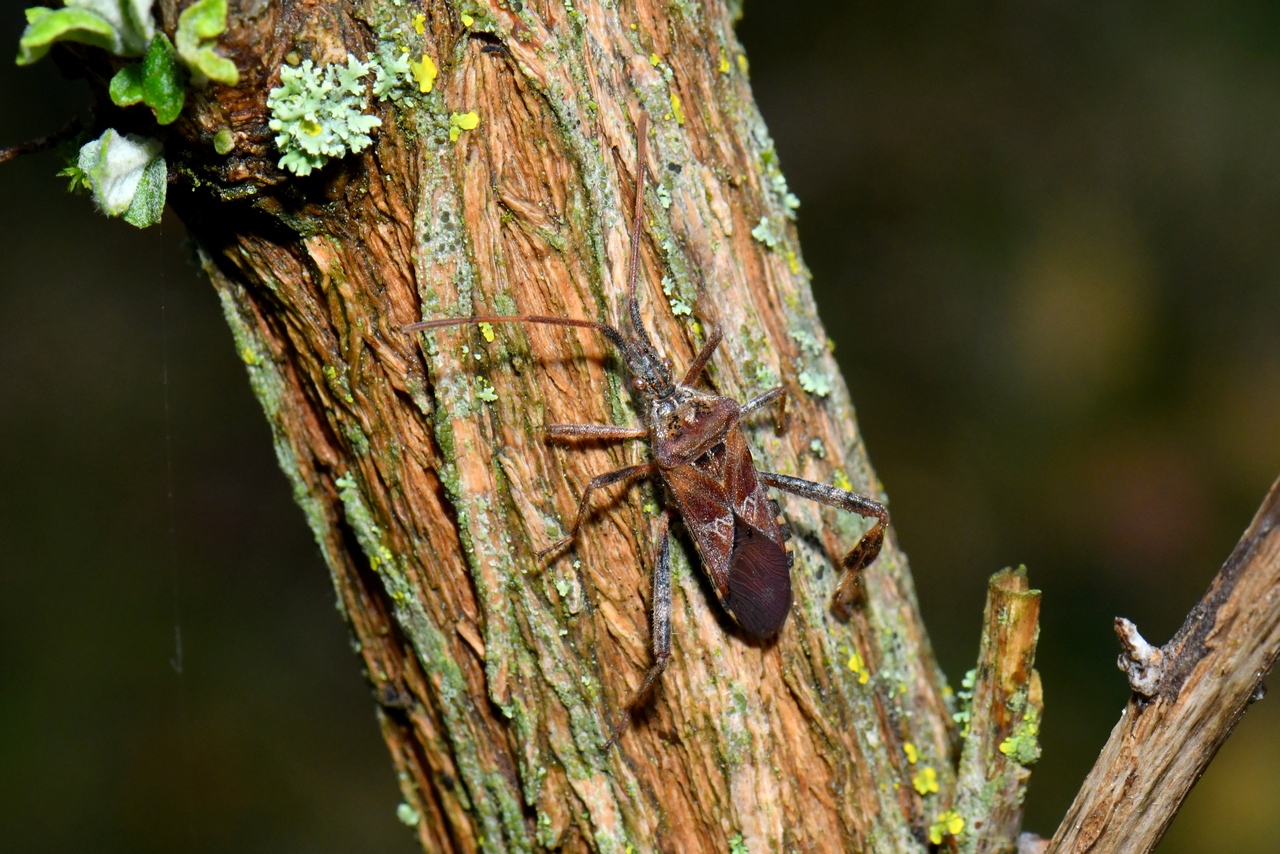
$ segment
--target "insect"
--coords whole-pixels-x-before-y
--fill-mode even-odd
[[[859,572],[879,554],[889,519],[886,507],[870,498],[830,486],[756,468],[741,426],[745,418],[784,397],[785,387],[771,389],[744,404],[694,387],[723,336],[715,328],[678,383],[674,381],[671,362],[656,349],[640,317],[637,289],[645,178],[647,119],[642,115],[638,124],[637,183],[630,247],[627,307],[630,336],[607,324],[583,319],[530,315],[441,318],[406,325],[405,332],[483,323],[529,323],[593,329],[604,335],[624,358],[634,391],[642,400],[643,427],[589,424],[547,425],[547,438],[559,442],[649,440],[654,460],[598,475],[586,485],[567,535],[539,552],[540,558],[564,548],[575,539],[585,519],[593,493],[616,483],[633,484],[657,474],[664,486],[669,506],[659,518],[656,561],[652,580],[652,666],[623,711],[606,748],[614,744],[667,665],[671,655],[670,520],[677,514],[692,538],[719,602],[749,637],[765,641],[780,632],[791,606],[789,531],[768,491],[771,487],[876,520],[841,562],[846,570],[832,607],[846,613],[858,590]]]

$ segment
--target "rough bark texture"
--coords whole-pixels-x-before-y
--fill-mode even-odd
[[[1253,700],[1261,696],[1262,682],[1280,654],[1280,481],[1276,482],[1239,543],[1174,638],[1158,651],[1145,645],[1129,624],[1120,631],[1127,650],[1118,664],[1129,672],[1135,693],[1049,846],[1049,852],[1145,852],[1154,849],[1193,786]],[[1160,668],[1154,678],[1150,668],[1133,669],[1131,659],[1139,655]]]
[[[999,572],[990,579],[973,694],[963,736],[964,744],[958,774],[955,800],[957,812],[965,819],[968,829],[959,842],[959,851],[986,854],[1016,851],[1030,768],[1040,756],[1038,733],[1044,706],[1039,675],[1033,668],[1039,631],[1040,591],[1030,589],[1025,568]]]
[[[164,140],[176,174],[169,198],[196,238],[275,438],[278,457],[321,547],[372,686],[408,807],[401,810],[429,851],[721,851],[736,840],[752,851],[923,851],[929,826],[950,803],[959,744],[951,701],[924,635],[905,559],[891,540],[865,577],[865,601],[847,623],[829,613],[839,561],[865,523],[785,496],[783,510],[796,531],[793,611],[778,640],[751,645],[716,606],[685,540],[676,544],[673,660],[649,706],[612,753],[601,751],[613,720],[650,662],[647,602],[658,491],[643,487],[600,507],[572,550],[543,565],[533,554],[559,536],[590,476],[648,457],[643,445],[549,448],[542,427],[557,422],[638,423],[615,354],[591,331],[507,326],[407,336],[399,328],[424,317],[516,311],[620,321],[628,260],[626,212],[634,195],[637,117],[651,118],[640,297],[651,331],[678,367],[688,362],[712,322],[727,333],[708,374],[714,389],[742,400],[782,381],[792,390],[790,429],[778,435],[766,416],[750,427],[760,466],[880,495],[855,427],[851,403],[816,316],[784,181],[748,85],[746,60],[732,30],[736,11],[722,2],[633,3],[232,0],[230,26],[218,46],[239,65],[241,84],[198,93]],[[432,92],[372,107],[383,120],[373,147],[303,179],[278,171],[265,99],[285,62],[335,63],[385,49],[430,55],[441,70]],[[449,115],[473,110],[481,124],[450,139]],[[166,0],[160,16],[170,33],[184,2]],[[912,776],[931,767],[939,784],[919,794]],[[212,138],[228,127],[235,150],[216,156]]]

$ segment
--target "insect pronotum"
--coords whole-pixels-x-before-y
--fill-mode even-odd
[[[538,553],[540,558],[568,546],[578,534],[594,492],[616,483],[632,484],[657,474],[669,501],[658,522],[657,555],[652,582],[652,644],[654,660],[638,690],[623,709],[606,749],[614,744],[666,666],[671,656],[671,588],[669,526],[674,509],[692,538],[719,602],[749,637],[763,641],[779,633],[791,606],[789,531],[767,489],[771,487],[876,520],[842,561],[845,570],[832,607],[846,614],[857,593],[858,573],[879,554],[889,518],[885,506],[869,498],[838,488],[756,468],[740,424],[746,417],[784,397],[784,386],[772,389],[743,404],[694,387],[722,337],[719,330],[711,327],[708,339],[679,382],[673,381],[672,365],[654,346],[640,317],[637,288],[645,177],[647,117],[642,115],[638,124],[637,177],[627,290],[630,336],[610,325],[592,320],[531,315],[458,317],[429,320],[404,326],[405,333],[480,323],[530,323],[594,329],[604,335],[624,357],[634,390],[641,399],[642,427],[589,424],[547,425],[547,438],[563,442],[649,440],[654,460],[597,475],[586,486],[567,534]]]

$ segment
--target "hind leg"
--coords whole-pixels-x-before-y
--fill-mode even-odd
[[[761,471],[759,475],[763,482],[778,489],[862,516],[876,520],[844,558],[842,564],[846,570],[835,595],[832,607],[838,615],[847,618],[858,595],[859,572],[874,561],[880,552],[889,520],[888,510],[881,504],[867,497],[831,486],[785,475]]]

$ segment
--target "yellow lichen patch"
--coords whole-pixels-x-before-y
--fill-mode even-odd
[[[938,792],[939,788],[937,774],[934,768],[930,766],[923,766],[912,778],[912,784],[915,790],[921,795],[925,795]]]
[[[425,15],[420,13],[414,17],[412,24],[414,31],[419,35],[423,35],[424,31]]]
[[[905,742],[903,745],[903,750],[909,763],[913,765],[918,761],[919,755],[917,747],[911,742]]]
[[[749,66],[745,54],[739,54],[737,58],[737,62],[740,70],[743,74],[747,74]]]
[[[930,842],[935,845],[941,845],[946,836],[957,837],[963,832],[965,825],[965,819],[954,810],[947,810],[939,815],[934,824],[930,826],[929,835]]]
[[[837,469],[833,475],[834,485],[838,488],[847,491],[852,491],[853,486],[845,472],[841,469]]]
[[[730,73],[732,66],[726,54],[722,50],[720,57],[719,68],[719,72],[726,75]]]
[[[681,100],[677,94],[672,93],[670,97],[672,112],[678,125],[683,126],[685,123],[685,115],[682,109],[682,105]]]
[[[462,24],[466,27],[470,27],[474,25],[475,20],[472,16],[465,14],[461,14],[461,20]]]
[[[494,333],[492,325],[486,322],[483,322],[478,325],[486,342],[492,343],[494,340]]]
[[[656,52],[650,54],[649,59],[652,66],[656,67],[661,64],[662,59]]]
[[[799,263],[795,252],[791,250],[787,250],[784,254],[790,270],[793,275],[799,273]]]
[[[869,681],[870,673],[865,664],[861,656],[856,650],[851,650],[847,665],[849,670],[858,674],[858,678],[859,684],[865,684]]]
[[[431,57],[424,53],[421,60],[417,62],[410,61],[409,66],[413,79],[417,82],[422,93],[427,93],[431,92],[438,74],[438,69]]]
[[[457,141],[463,131],[469,131],[478,127],[480,120],[478,113],[474,112],[461,113],[451,113],[450,120],[449,136],[451,141]]]

